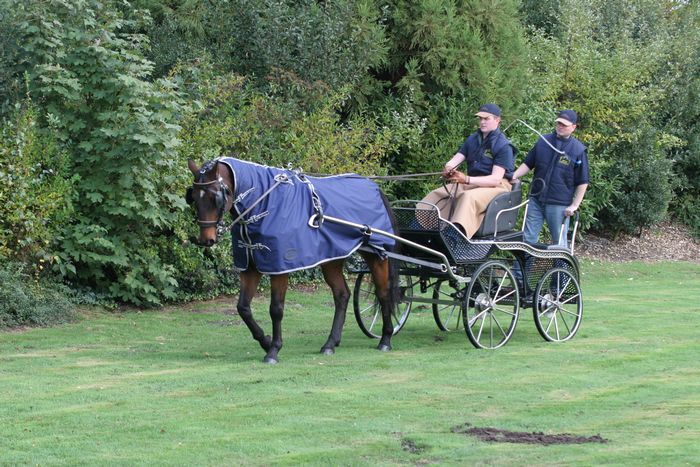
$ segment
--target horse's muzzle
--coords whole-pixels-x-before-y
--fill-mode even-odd
[[[190,239],[190,243],[203,247],[209,247],[213,246],[216,242],[216,239],[209,238],[207,239],[202,239],[198,237],[192,236],[191,235]]]
[[[216,239],[209,238],[201,241],[200,240],[200,245],[205,247],[209,247],[213,246],[216,242]]]

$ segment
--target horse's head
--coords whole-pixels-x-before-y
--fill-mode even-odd
[[[187,203],[195,208],[197,222],[200,228],[200,234],[196,241],[198,245],[209,247],[216,243],[224,232],[226,227],[223,221],[224,214],[230,210],[233,204],[233,194],[234,190],[232,177],[229,171],[215,160],[206,163],[199,167],[190,159],[187,164],[194,177],[193,185],[187,189],[186,198]]]

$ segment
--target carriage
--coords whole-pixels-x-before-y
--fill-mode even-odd
[[[378,350],[391,350],[391,337],[403,328],[414,304],[430,304],[437,326],[444,331],[464,329],[471,343],[477,348],[494,349],[505,345],[514,333],[521,307],[531,307],[538,331],[546,341],[565,341],[573,337],[581,324],[582,306],[578,263],[573,253],[577,217],[569,246],[533,245],[522,242],[522,231],[515,228],[520,209],[527,206],[519,184],[491,200],[479,231],[468,240],[454,224],[441,217],[437,207],[422,201],[398,201],[391,206],[381,190],[371,180],[352,174],[320,178],[310,177],[301,172],[270,167],[226,157],[207,162],[199,168],[192,160],[187,163],[195,181],[187,191],[187,202],[194,206],[201,233],[195,243],[212,247],[226,232],[232,232],[234,265],[241,273],[237,311],[266,354],[263,361],[276,364],[282,344],[282,322],[289,272],[319,266],[333,294],[335,311],[331,331],[320,352],[331,355],[340,343],[350,292],[342,270],[355,251],[361,258],[350,271],[357,273],[352,299],[356,319],[366,336],[379,338]],[[266,335],[253,316],[251,304],[263,273],[271,277],[271,301],[272,335]],[[227,226],[223,216],[229,212],[234,220]]]
[[[578,212],[571,232],[562,230],[560,238],[568,238],[566,245],[527,244],[522,241],[522,229],[516,229],[519,210],[527,208],[527,201],[522,202],[521,186],[518,182],[511,192],[498,195],[488,206],[482,225],[472,239],[467,239],[455,225],[441,217],[437,207],[426,202],[407,200],[395,202],[392,207],[399,229],[397,239],[402,247],[402,254],[386,253],[400,264],[400,301],[395,305],[392,315],[395,335],[404,327],[414,304],[430,305],[437,328],[443,331],[465,331],[470,342],[477,348],[494,349],[505,345],[512,336],[522,308],[532,308],[534,321],[540,335],[547,341],[559,342],[571,339],[576,333],[581,323],[583,309],[578,261],[574,255],[575,238],[578,224]],[[374,295],[374,287],[363,261],[350,262],[349,271],[357,274],[353,294],[353,307],[356,320],[363,333],[372,338],[380,337],[376,329],[380,320],[380,310]]]

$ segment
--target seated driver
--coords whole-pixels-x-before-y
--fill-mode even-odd
[[[496,104],[484,104],[475,115],[479,118],[479,129],[469,136],[455,155],[445,165],[442,175],[449,184],[431,192],[422,200],[436,205],[440,210],[441,216],[454,224],[470,239],[479,229],[489,202],[499,194],[511,191],[511,180],[514,169],[514,156],[516,149],[500,130],[501,110]],[[456,169],[465,159],[467,163],[466,174]]]

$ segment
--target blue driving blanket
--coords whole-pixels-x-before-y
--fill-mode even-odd
[[[361,229],[342,225],[325,220],[317,228],[308,224],[314,214],[321,214],[392,233],[391,221],[383,202],[380,190],[372,181],[354,174],[323,177],[311,177],[294,171],[275,168],[231,158],[222,158],[218,160],[231,168],[235,185],[232,215],[236,218],[260,200],[232,229],[232,246],[235,268],[240,271],[246,270],[252,260],[258,271],[267,274],[281,274],[314,267],[324,262],[347,257],[364,244],[371,246],[380,251],[391,249],[395,243],[394,239],[375,233],[367,236]],[[259,200],[269,190],[268,194]]]

